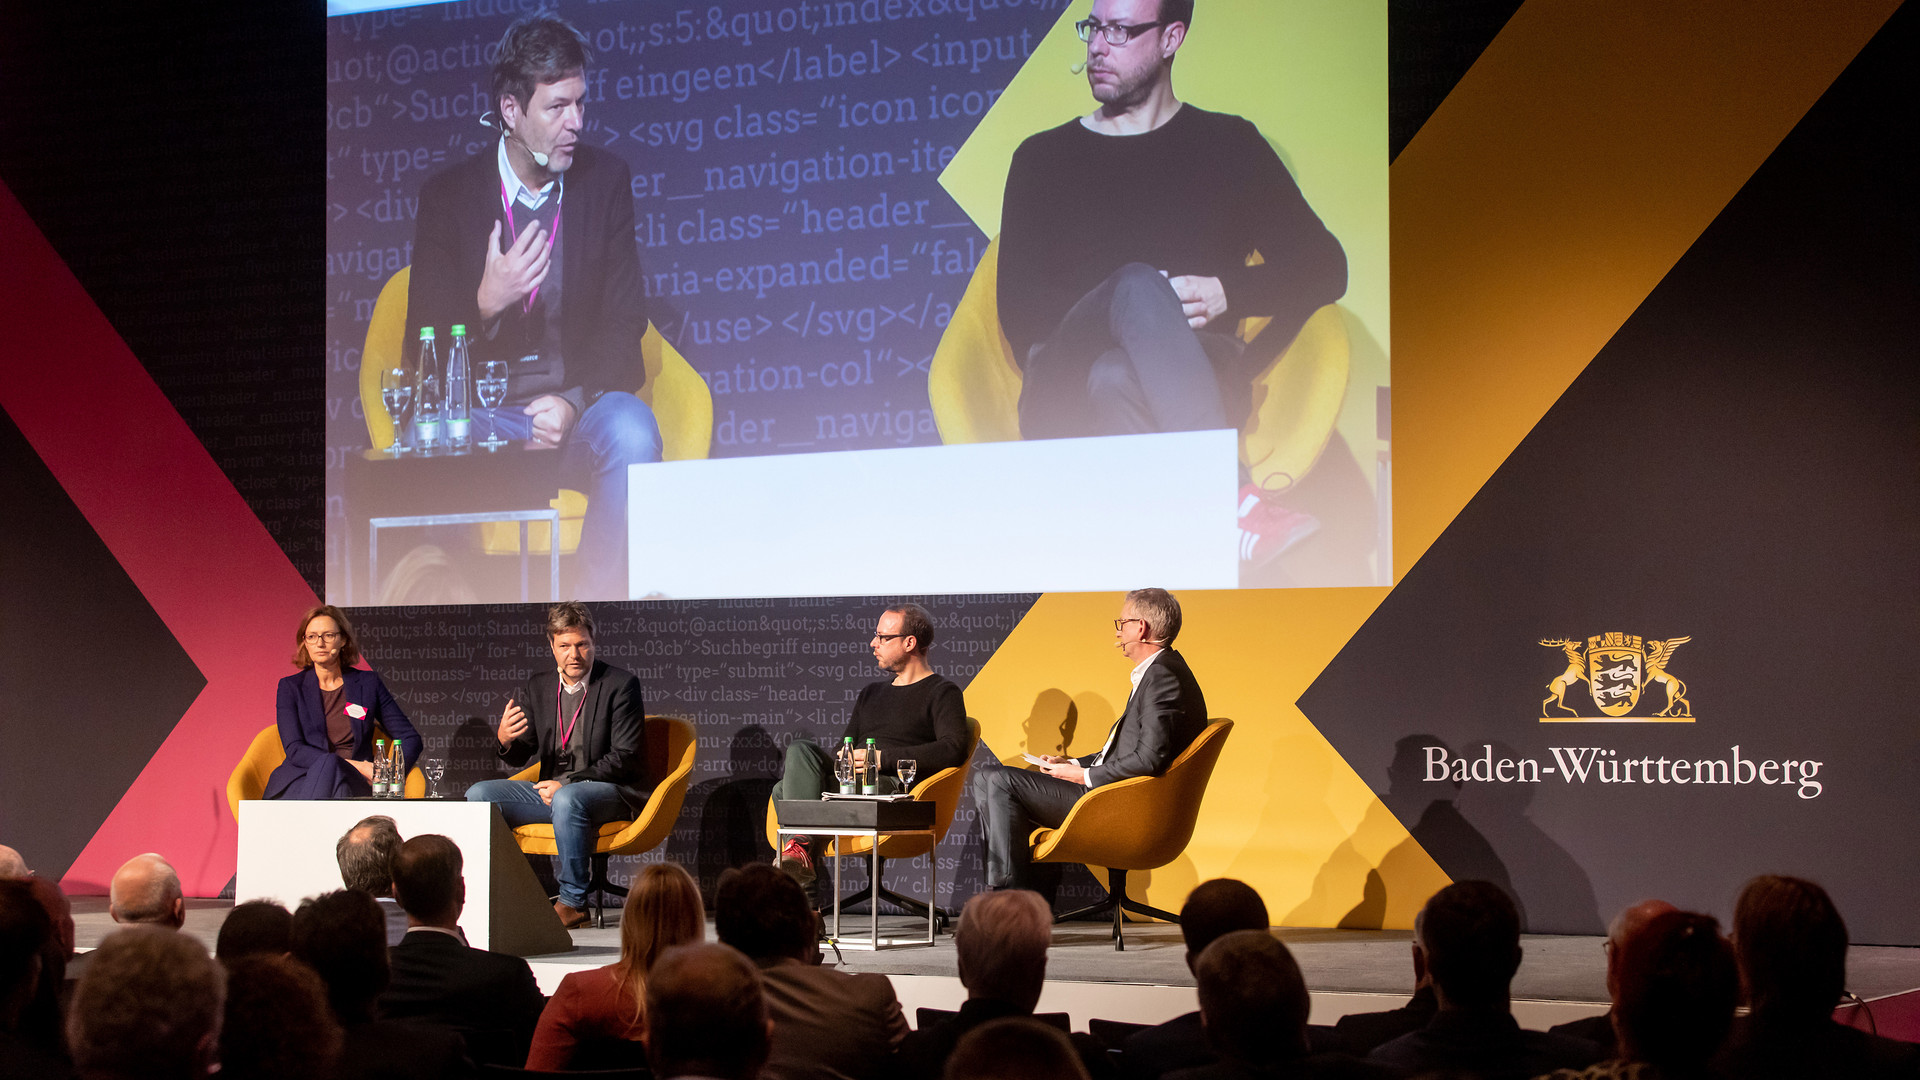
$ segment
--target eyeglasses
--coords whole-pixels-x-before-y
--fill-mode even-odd
[[[305,635],[304,639],[307,644],[321,644],[340,641],[344,639],[344,634],[339,632],[313,632]]]
[[[872,640],[883,641],[888,641],[905,637],[910,635],[902,634],[879,634],[877,633],[872,636]]]
[[[1146,620],[1138,618],[1123,618],[1113,620],[1114,629],[1118,631],[1122,630],[1126,624],[1138,622],[1144,625]]]
[[[1105,23],[1089,18],[1076,23],[1075,28],[1082,42],[1091,42],[1094,32],[1098,31],[1109,46],[1120,47],[1125,45],[1138,35],[1150,29],[1170,25],[1164,20],[1135,24]]]

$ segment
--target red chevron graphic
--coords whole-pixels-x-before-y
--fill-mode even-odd
[[[208,682],[62,879],[69,892],[103,893],[117,865],[138,852],[161,851],[175,864],[188,895],[214,895],[234,873],[236,828],[225,807],[225,780],[255,732],[271,720],[273,681],[288,670],[291,620],[316,601],[310,588],[8,189],[0,189],[0,324],[8,328],[6,378],[0,380],[0,408],[4,408]]]

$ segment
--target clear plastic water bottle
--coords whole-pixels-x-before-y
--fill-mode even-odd
[[[446,400],[444,422],[447,447],[452,454],[463,454],[471,452],[472,443],[470,429],[470,368],[469,345],[464,324],[454,324],[451,329],[452,337],[446,369]]]
[[[852,737],[845,737],[841,751],[841,757],[844,767],[838,770],[841,794],[857,794],[859,789],[858,780],[853,766],[854,750],[854,741]]]
[[[874,739],[868,738],[865,744],[865,764],[861,774],[861,793],[867,795],[879,795],[879,765],[880,753]]]
[[[376,797],[383,797],[387,795],[390,784],[391,764],[387,748],[387,739],[376,739],[372,762],[373,767],[372,794]]]
[[[436,350],[434,327],[424,326],[420,330],[420,339],[414,398],[415,413],[416,445],[422,456],[432,456],[443,448],[442,418],[445,408],[445,391],[442,367]]]
[[[406,771],[403,745],[397,738],[388,743],[389,767],[389,777],[388,796],[394,798],[404,798],[406,793]]]

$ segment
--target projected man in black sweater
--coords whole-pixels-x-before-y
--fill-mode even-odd
[[[1289,344],[1313,311],[1345,294],[1345,252],[1305,200],[1287,169],[1253,123],[1183,104],[1174,96],[1170,71],[1193,14],[1193,0],[1095,0],[1090,17],[1076,24],[1087,45],[1086,73],[1098,110],[1027,139],[1014,154],[1004,198],[996,293],[1002,329],[1024,367],[1019,426],[1027,439],[1229,428],[1244,424],[1251,409],[1251,378]],[[1239,318],[1268,316],[1273,320],[1250,347],[1233,336]]]
[[[898,760],[915,760],[920,780],[964,762],[971,741],[961,688],[933,671],[926,656],[935,639],[935,628],[926,610],[909,602],[889,608],[880,617],[870,644],[876,664],[894,678],[868,684],[859,694],[842,737],[854,740],[856,763],[864,763],[866,740],[873,739],[889,774]],[[833,758],[840,748],[827,749],[804,739],[796,739],[788,746],[782,778],[772,791],[775,800],[812,800],[838,787]],[[810,890],[810,899],[819,902],[812,837],[794,837],[787,842],[779,854],[780,865]],[[896,775],[882,775],[882,792],[899,791]]]

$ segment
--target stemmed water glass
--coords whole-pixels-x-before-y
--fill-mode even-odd
[[[389,449],[396,457],[409,452],[407,434],[410,429],[414,391],[414,373],[403,359],[397,359],[379,373],[381,398],[393,425],[393,441]]]
[[[428,781],[427,798],[439,798],[438,782],[444,777],[448,762],[443,758],[438,756],[425,759],[422,763],[423,771]]]
[[[479,401],[488,411],[488,437],[480,443],[489,452],[495,452],[507,443],[500,438],[494,428],[494,410],[504,402],[508,387],[508,365],[504,360],[492,359],[484,362],[475,386]]]
[[[910,792],[917,773],[917,761],[913,759],[897,759],[896,763],[897,773],[903,792]]]

